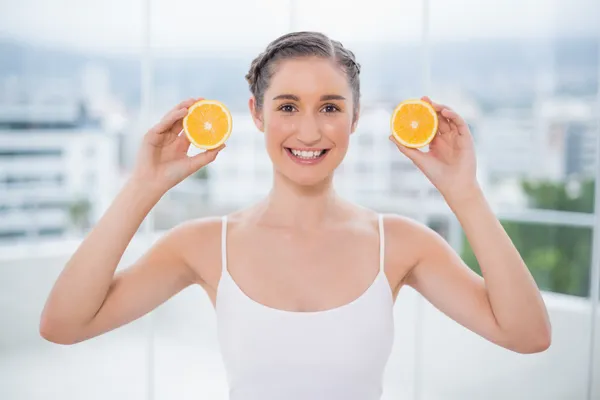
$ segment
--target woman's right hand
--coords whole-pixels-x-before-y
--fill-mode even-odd
[[[186,154],[191,143],[183,130],[183,119],[187,114],[188,108],[200,99],[189,99],[180,103],[165,115],[162,120],[150,129],[144,136],[131,179],[163,194],[189,176],[214,160],[219,152],[225,145],[215,149],[206,151],[191,157]]]

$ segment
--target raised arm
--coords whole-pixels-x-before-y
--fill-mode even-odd
[[[192,173],[214,160],[221,148],[191,157],[186,156],[190,143],[185,135],[180,135],[182,118],[186,115],[187,109],[195,100],[191,99],[179,104],[145,135],[132,176],[103,216],[83,241],[67,263],[51,290],[40,319],[40,334],[49,341],[62,344],[76,343],[116,328],[144,315],[199,278],[186,263],[180,245],[181,240],[189,229],[185,224],[173,229],[163,237],[132,266],[115,274],[116,269],[133,236],[150,210],[167,191]]]
[[[411,159],[439,190],[458,219],[480,265],[483,277],[479,276],[468,268],[457,253],[436,233],[425,226],[409,223],[409,234],[418,249],[418,260],[406,277],[404,282],[414,288],[439,309],[459,323],[496,344],[520,353],[531,353],[545,350],[551,344],[551,328],[545,304],[534,280],[522,258],[491,209],[476,181],[476,163],[473,140],[467,124],[458,114],[446,106],[431,102],[428,98],[423,98],[434,106],[439,118],[439,132],[431,143],[429,153],[407,148],[396,142],[401,152]],[[408,223],[396,221],[396,225]]]

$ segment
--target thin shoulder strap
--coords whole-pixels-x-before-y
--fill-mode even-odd
[[[385,250],[385,242],[384,227],[384,223],[383,214],[379,214],[378,216],[379,238],[379,256],[380,272],[384,272]]]
[[[222,218],[221,242],[222,269],[223,271],[227,271],[227,246],[226,242],[227,236],[227,217],[225,214]]]

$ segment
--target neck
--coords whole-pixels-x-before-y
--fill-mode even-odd
[[[265,219],[278,221],[277,225],[309,229],[322,225],[325,220],[332,216],[339,202],[333,187],[332,176],[317,184],[309,186],[303,186],[292,182],[284,176],[275,171],[273,187],[265,202],[262,214]]]

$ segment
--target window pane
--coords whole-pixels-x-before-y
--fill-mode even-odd
[[[586,398],[590,356],[589,341],[591,324],[589,290],[592,255],[592,234],[597,133],[598,63],[599,38],[595,18],[600,10],[597,2],[583,0],[568,2],[562,0],[483,3],[469,0],[446,1],[430,0],[432,98],[457,110],[468,122],[475,140],[478,160],[478,178],[499,217],[510,215],[502,224],[518,249],[540,288],[550,315],[553,332],[552,346],[543,353],[524,357],[496,346],[451,321],[426,302],[423,315],[422,364],[421,385],[424,397],[505,399],[530,398],[543,399]],[[459,231],[461,257],[479,273],[477,261],[465,236]],[[451,373],[440,366],[453,364]],[[482,371],[481,365],[494,366]]]
[[[591,229],[507,221],[501,222],[522,255],[537,283],[543,291],[543,297],[550,316],[553,340],[550,348],[542,353],[523,356],[495,345],[452,321],[425,300],[419,315],[416,319],[423,332],[417,342],[419,373],[416,383],[421,389],[423,398],[436,398],[440,396],[451,399],[475,398],[498,399],[517,399],[542,398],[546,399],[585,398],[589,358],[590,308],[589,299],[585,297],[588,293],[591,246]],[[481,273],[472,250],[461,231],[463,245],[460,255],[476,272]],[[490,366],[482,370],[481,365]],[[452,369],[446,368],[451,363]],[[506,385],[507,379],[512,384]]]
[[[173,2],[153,0],[151,16],[152,48],[152,106],[151,119],[146,125],[154,124],[166,112],[182,100],[201,97],[218,100],[224,103],[232,113],[233,130],[226,149],[219,155],[218,160],[195,173],[170,190],[157,206],[154,213],[155,228],[159,230],[168,229],[185,220],[210,215],[223,214],[248,203],[265,194],[271,181],[271,170],[261,134],[256,128],[248,110],[249,89],[245,77],[252,61],[270,41],[286,32],[289,24],[289,9],[286,2],[267,0],[255,2],[232,1],[224,2],[198,2],[180,0]],[[198,154],[199,150],[191,145],[188,155]],[[253,23],[248,19],[249,15],[261,16]],[[227,23],[220,17],[226,15]],[[259,23],[269,19],[269,24]]]
[[[297,13],[294,19],[294,30],[314,30],[323,32],[352,51],[361,67],[360,72],[361,95],[360,102],[360,116],[356,131],[351,137],[347,154],[335,176],[336,188],[340,193],[353,200],[377,209],[382,209],[390,206],[389,196],[393,196],[393,207],[400,207],[405,213],[420,196],[420,188],[427,185],[421,174],[408,159],[401,155],[388,139],[390,132],[389,123],[393,109],[401,100],[419,96],[423,89],[423,62],[421,42],[422,22],[422,2],[391,2],[380,0],[357,3],[349,7],[347,2],[339,0],[323,2],[313,0],[305,1],[295,1]]]
[[[598,83],[598,39],[595,20],[590,15],[597,15],[598,3],[589,0],[540,2],[536,0],[520,2],[515,13],[516,2],[496,2],[493,7],[480,2],[465,0],[449,2],[431,0],[431,18],[432,96],[442,103],[452,106],[465,117],[470,126],[476,142],[479,168],[479,179],[490,199],[498,208],[536,208],[586,212],[591,212],[591,197],[584,193],[585,201],[571,201],[585,191],[593,189],[596,138],[598,130],[597,105]],[[528,193],[532,187],[547,191],[542,201],[532,201]]]
[[[208,2],[153,0],[151,13],[152,59],[151,114],[148,126],[162,118],[163,114],[183,100],[191,97],[213,99],[223,102],[232,113],[233,129],[226,148],[216,160],[171,189],[154,209],[154,226],[158,235],[183,222],[209,215],[223,215],[246,205],[268,192],[272,173],[262,134],[255,126],[248,109],[249,89],[245,77],[253,60],[271,40],[287,32],[290,18],[288,3],[273,0]],[[227,386],[216,334],[213,306],[201,287],[194,285],[172,299],[153,313],[155,363],[153,375],[157,399],[186,398],[226,398]],[[199,150],[190,145],[188,155],[198,154]]]
[[[589,287],[592,241],[592,228],[545,225],[508,221],[502,221],[504,228],[519,251],[541,290],[582,297],[587,297],[589,293]],[[461,256],[470,267],[481,274],[481,270],[473,252],[466,239],[465,245]]]
[[[139,57],[141,4],[134,2],[79,2],[74,5],[64,0],[48,1],[26,0],[3,8],[0,17],[1,34],[0,53],[3,61],[0,73],[0,201],[5,207],[0,213],[0,235],[4,241],[47,239],[81,235],[89,229],[111,202],[127,163],[122,156],[139,102]],[[53,204],[53,207],[30,207],[36,204]],[[26,202],[30,206],[26,212],[22,207]],[[111,30],[104,25],[109,19]],[[118,4],[119,13],[112,12]],[[69,13],[59,12],[66,7]]]
[[[84,398],[89,399],[125,398],[145,399],[146,361],[143,321],[138,321],[117,331],[72,347],[50,344],[39,336],[39,320],[45,300],[56,278],[75,248],[74,244],[98,219],[112,201],[127,165],[121,155],[133,130],[131,125],[140,107],[139,58],[141,32],[141,1],[110,1],[26,0],[17,2],[3,2],[0,6],[0,178],[0,357],[0,399]],[[123,262],[133,261],[129,250]]]

